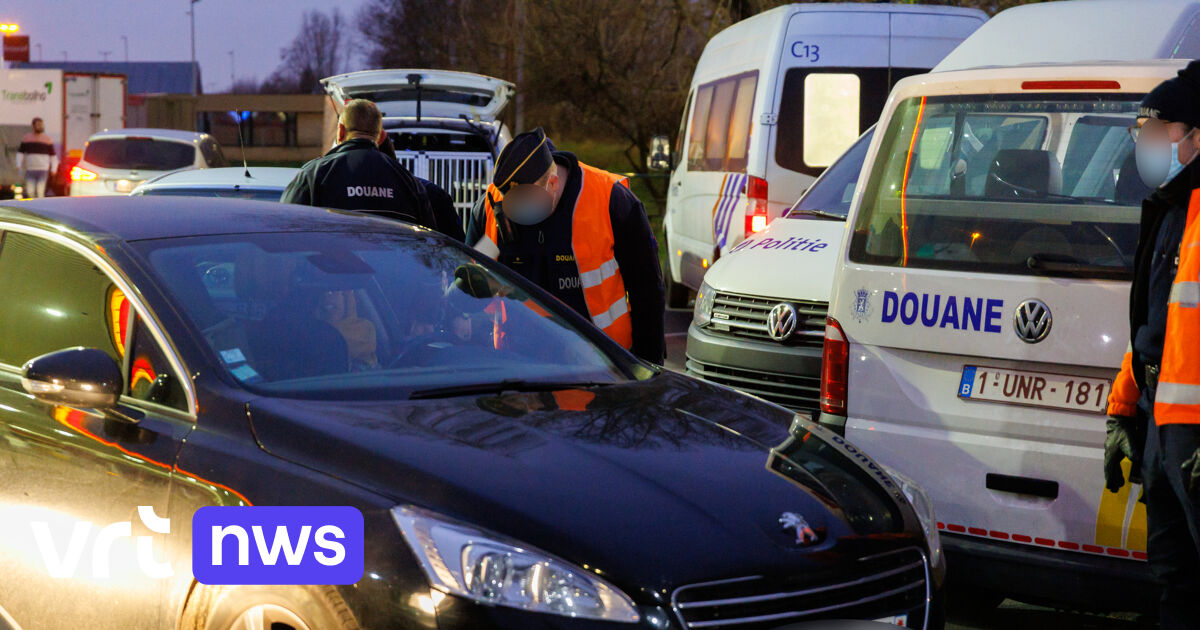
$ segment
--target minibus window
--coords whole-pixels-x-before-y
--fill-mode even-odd
[[[859,135],[860,80],[858,76],[851,74],[820,73],[808,75],[805,79],[804,93],[803,122],[806,131],[803,142],[803,157],[805,164],[811,167],[826,167],[833,163],[854,141]]]
[[[1138,95],[1038,95],[946,96],[908,99],[899,105],[890,120],[868,178],[851,239],[850,260],[881,265],[1028,275],[1032,274],[1112,278],[1128,277],[1136,245],[1141,198],[1148,192],[1140,182],[1133,158],[1133,144],[1124,130],[1136,120]]]
[[[689,136],[688,171],[705,170],[705,153],[707,128],[714,89],[712,83],[700,87],[697,92],[695,108],[693,114]]]
[[[752,113],[755,97],[757,74],[738,78],[736,96],[729,126],[727,161],[721,170],[735,172],[744,172],[747,165],[749,139],[752,132]]]
[[[716,84],[708,123],[705,156],[705,170],[714,171],[720,171],[727,154],[729,131],[729,125],[737,84],[730,80],[723,80]]]
[[[672,170],[676,167],[681,159],[687,127],[687,123],[695,93],[693,92],[688,95],[687,103],[684,108],[675,142],[674,150],[672,153]]]
[[[696,103],[689,134],[688,171],[709,171],[744,172],[747,164],[749,139],[752,132],[752,116],[757,80],[757,71],[721,79],[698,87],[696,94]]]

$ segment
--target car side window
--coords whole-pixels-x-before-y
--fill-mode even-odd
[[[201,143],[201,150],[205,159],[206,166],[210,168],[218,168],[228,166],[220,147],[215,140],[207,139]]]
[[[20,367],[30,359],[44,354],[78,346],[100,349],[125,368],[126,395],[181,409],[187,409],[182,383],[175,377],[158,343],[141,324],[141,319],[123,293],[102,270],[76,251],[53,241],[23,233],[5,232],[0,237],[0,327],[0,362]]]
[[[120,363],[122,356],[111,326],[112,316],[109,312],[110,292],[115,288],[109,278],[85,257],[62,245],[36,236],[6,231],[0,238],[0,330],[0,361],[18,367],[36,356],[72,347],[81,346],[100,349]]]

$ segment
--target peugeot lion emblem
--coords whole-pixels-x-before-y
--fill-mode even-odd
[[[796,330],[798,317],[795,307],[788,303],[779,303],[771,310],[767,318],[767,332],[774,341],[785,341],[791,337]]]
[[[779,523],[784,531],[791,529],[795,530],[796,538],[796,544],[799,546],[808,546],[816,543],[818,539],[817,535],[802,516],[794,512],[784,512],[779,519]]]
[[[1043,340],[1048,334],[1052,325],[1052,317],[1049,307],[1043,302],[1036,299],[1024,300],[1017,308],[1014,317],[1014,329],[1018,337],[1026,343],[1037,343]]]

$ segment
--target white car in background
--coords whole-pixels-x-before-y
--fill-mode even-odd
[[[131,196],[204,196],[272,201],[278,201],[287,186],[300,170],[296,168],[270,167],[238,167],[195,169],[186,169],[165,174],[144,182],[131,192]]]
[[[168,172],[186,168],[223,167],[227,164],[218,141],[208,134],[167,129],[127,128],[102,131],[91,136],[84,147],[81,159],[69,172],[71,196],[127,195],[142,182]]]

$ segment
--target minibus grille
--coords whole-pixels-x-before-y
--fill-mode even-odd
[[[819,407],[820,385],[819,374],[805,375],[770,372],[759,370],[750,370],[702,362],[689,357],[686,362],[686,369],[689,374],[711,382],[727,386],[759,397],[795,411],[816,411]]]
[[[804,572],[782,577],[757,576],[691,585],[679,588],[672,594],[672,608],[687,630],[709,629],[766,630],[806,621],[829,619],[877,620],[900,615],[908,615],[906,626],[920,628],[925,626],[930,595],[927,563],[923,552],[915,548],[908,548],[847,562],[826,571]]]
[[[797,300],[784,300],[719,292],[714,297],[712,323],[704,329],[710,334],[773,341],[767,330],[767,319],[771,310],[781,303],[789,303],[796,309],[798,320],[797,327],[791,338],[781,343],[788,345],[820,347],[823,343],[828,307],[828,302]]]

